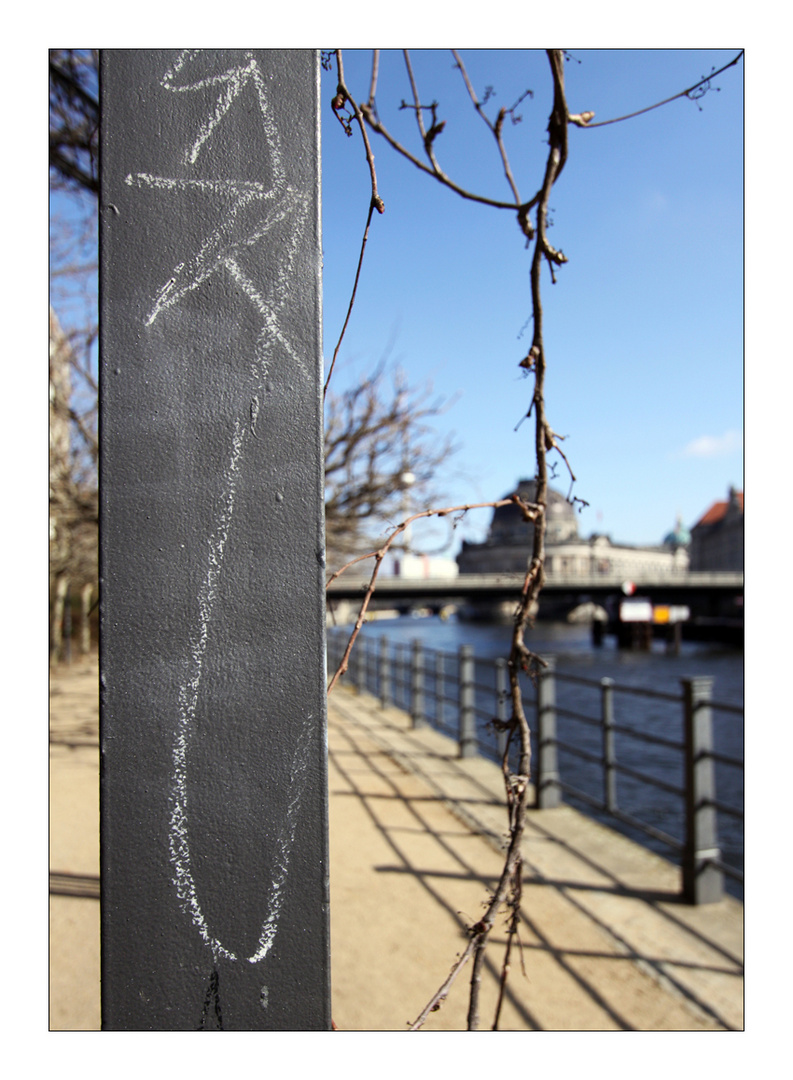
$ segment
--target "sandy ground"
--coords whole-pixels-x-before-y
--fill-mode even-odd
[[[75,892],[84,892],[91,879],[99,880],[99,852],[98,662],[95,654],[86,660],[76,657],[71,666],[63,665],[50,673],[50,874],[64,875],[58,887]],[[100,1027],[100,906],[97,897],[53,894],[51,885],[50,908],[50,1027],[54,1030],[94,1030]]]

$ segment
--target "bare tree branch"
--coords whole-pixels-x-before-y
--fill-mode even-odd
[[[683,97],[689,97],[702,87],[707,87],[711,80],[738,63],[745,53],[742,49],[739,54],[730,62],[708,76],[704,77],[692,86],[652,105],[643,108],[622,116],[608,120],[591,123],[591,119],[595,114],[591,112],[569,116],[569,120],[580,127],[592,129],[612,124],[636,117],[645,113],[661,107]]]
[[[66,186],[77,187],[97,196],[99,189],[98,159],[99,155],[98,131],[99,123],[98,80],[98,50],[51,50],[49,67],[50,83],[49,161],[56,178]]]
[[[360,110],[349,92],[344,80],[343,61],[341,50],[335,50],[338,74],[337,93],[332,102],[332,109],[349,136],[351,132],[349,121],[340,114],[349,101],[361,132],[371,177],[372,192],[353,288],[345,320],[333,354],[332,360],[323,390],[323,396],[327,394],[327,389],[334,371],[339,350],[348,325],[354,304],[372,217],[375,209],[381,214],[385,211],[384,203],[378,192],[374,157]],[[376,59],[373,68],[373,80],[376,80]]]
[[[362,625],[371,599],[375,591],[376,583],[382,561],[398,537],[406,531],[412,523],[418,520],[436,516],[443,517],[453,513],[465,513],[471,509],[492,508],[508,505],[518,497],[509,498],[487,503],[466,504],[422,511],[411,515],[396,527],[381,547],[351,559],[328,578],[326,588],[352,566],[369,559],[374,559],[374,567],[360,607],[357,619],[338,667],[329,684],[327,693],[331,693],[338,681],[348,669],[349,656]]]
[[[358,124],[361,131],[371,178],[372,191],[371,202],[380,214],[384,212],[384,204],[377,190],[377,181],[374,163],[374,157],[362,117],[362,111],[352,97],[346,84],[344,78],[342,50],[336,50],[338,77],[337,93],[332,103],[333,110],[348,135],[352,134],[349,119],[342,115],[342,110],[346,108],[348,104],[352,107],[354,118]]]
[[[358,262],[351,296],[343,326],[333,354],[332,360],[323,389],[323,397],[325,397],[334,371],[338,355],[352,312],[355,301],[364,255],[375,205],[373,199],[369,206]]]
[[[515,204],[494,199],[471,192],[458,185],[440,169],[436,161],[432,166],[428,166],[396,139],[377,118],[374,107],[377,73],[373,70],[369,101],[360,107],[360,111],[368,126],[384,138],[389,145],[418,168],[454,191],[463,198],[498,208],[519,211],[525,208]],[[533,203],[524,205],[528,209]],[[434,155],[430,155],[431,161]]]
[[[513,193],[515,203],[520,205],[520,196],[511,169],[502,138],[503,122],[508,111],[505,107],[500,110],[495,124],[490,121],[485,112],[474,91],[462,60],[457,50],[452,50],[457,66],[460,71],[473,104],[476,110],[492,133],[496,141],[502,161],[506,178]]]

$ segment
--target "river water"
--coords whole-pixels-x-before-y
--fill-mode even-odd
[[[743,709],[744,679],[743,651],[716,644],[684,641],[677,656],[667,654],[664,641],[655,641],[650,652],[621,651],[610,636],[598,648],[592,644],[589,626],[539,621],[525,636],[527,647],[545,658],[554,657],[556,670],[557,734],[559,740],[599,759],[603,753],[600,727],[564,714],[567,710],[599,721],[601,696],[599,679],[614,679],[614,718],[616,726],[679,743],[683,741],[682,703],[631,693],[621,687],[681,696],[683,678],[695,676],[712,677],[714,748],[718,754],[743,762],[743,716],[718,709],[719,704]],[[510,626],[430,616],[420,618],[404,617],[374,621],[362,627],[361,640],[376,691],[378,683],[376,656],[380,638],[385,637],[404,663],[397,667],[392,692],[395,705],[408,707],[410,643],[418,639],[425,649],[442,653],[443,673],[437,674],[433,657],[425,664],[425,711],[430,723],[454,737],[457,712],[451,702],[456,694],[457,654],[461,645],[470,645],[479,662],[476,667],[477,727],[481,754],[498,759],[497,737],[490,722],[497,709],[494,660],[509,654]],[[652,785],[644,779],[617,773],[618,810],[681,842],[684,835],[683,799],[678,795]],[[683,757],[681,752],[619,731],[614,739],[617,763],[680,790],[683,784]],[[592,762],[559,747],[560,780],[600,803],[605,796],[601,761]],[[618,821],[600,809],[566,791],[564,800],[675,862],[679,855],[665,843]],[[719,842],[724,862],[743,872],[743,819],[720,812],[718,816]],[[716,762],[716,800],[743,812],[743,768]],[[346,641],[350,627],[329,629],[329,643]],[[742,899],[742,884],[726,876],[725,888]],[[526,702],[531,707],[534,692],[527,683]],[[528,710],[535,743],[534,711]],[[565,681],[565,675],[586,681]]]

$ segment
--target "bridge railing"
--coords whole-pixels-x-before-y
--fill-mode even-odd
[[[519,595],[526,573],[502,572],[498,573],[467,573],[448,578],[425,578],[379,577],[376,596],[395,598],[402,596],[437,597],[499,593]],[[637,589],[652,591],[656,588],[679,587],[683,592],[697,590],[723,590],[739,593],[743,590],[743,574],[738,571],[696,571],[669,569],[668,570],[642,571],[628,576]],[[578,574],[550,571],[547,576],[546,586],[553,590],[589,591],[608,590],[620,595],[627,576],[623,573],[604,573],[598,572]],[[343,597],[360,600],[366,590],[368,577],[343,575],[328,586],[326,595],[331,600]]]
[[[689,903],[708,903],[722,898],[725,876],[742,885],[743,817],[743,754],[733,749],[741,737],[742,707],[712,700],[712,678],[683,678],[679,692],[664,692],[558,671],[552,659],[534,686],[524,685],[523,696],[532,736],[535,807],[552,809],[565,798],[679,863],[682,874],[681,897]],[[359,638],[345,681],[410,714],[414,728],[428,724],[457,741],[461,758],[479,754],[500,763],[507,748],[508,685],[506,660],[475,658],[469,645],[454,653],[426,649],[419,642],[391,643],[385,638]],[[344,633],[328,632],[328,668],[334,671],[347,641]]]

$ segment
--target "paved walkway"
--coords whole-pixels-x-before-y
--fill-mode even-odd
[[[334,1018],[339,1028],[389,1029],[414,1019],[446,975],[499,872],[505,821],[500,768],[484,759],[457,759],[455,743],[431,729],[410,730],[407,715],[395,709],[382,709],[373,697],[342,691],[332,695],[329,726],[332,939],[334,950]],[[679,870],[668,862],[564,805],[558,809],[530,812],[524,843],[522,958],[513,960],[507,1001],[502,1011],[500,1028],[563,1030],[740,1030],[743,1023],[743,905],[731,898],[697,908],[678,903]],[[430,1017],[426,1028],[460,1029],[465,1027],[467,978],[464,970],[441,1010]],[[491,956],[483,992],[482,1027],[493,1008],[505,937],[497,925],[491,937]],[[413,987],[408,999],[393,1000],[392,984]]]
[[[484,759],[457,760],[453,743],[432,730],[411,731],[406,714],[380,707],[373,698],[339,689],[331,697],[329,715],[329,760],[333,1016],[339,1030],[405,1030],[444,979],[500,870],[504,816],[500,769]],[[742,1028],[743,905],[731,898],[695,909],[676,902],[679,872],[668,863],[567,807],[531,813],[525,841],[525,878],[520,952],[514,952],[509,985],[499,1024],[504,1029],[589,1030],[721,1030]],[[51,869],[59,875],[51,880],[51,1028],[90,1029],[99,1027],[98,777],[96,660],[55,673],[51,680]],[[464,1029],[468,971],[463,970],[442,1008],[428,1018],[427,1029]],[[503,927],[496,925],[484,978],[482,1027],[490,1027],[504,940]]]
[[[100,1027],[99,981],[100,977],[100,926],[98,893],[99,849],[98,667],[95,655],[86,661],[79,658],[50,675],[50,1028],[56,1030],[94,1030]]]

